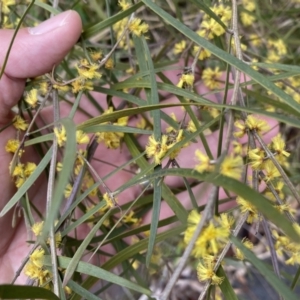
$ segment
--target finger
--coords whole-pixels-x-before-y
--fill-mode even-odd
[[[42,75],[51,70],[53,66],[59,63],[73,46],[79,38],[82,28],[80,17],[76,12],[71,10],[60,14],[48,20],[33,28],[24,28],[19,31],[12,47],[4,73],[0,81],[0,102],[1,108],[0,115],[0,119],[7,117],[10,110],[18,101],[23,91],[26,78]],[[0,67],[3,63],[14,32],[13,30],[0,30],[0,38],[1,42],[0,55]]]

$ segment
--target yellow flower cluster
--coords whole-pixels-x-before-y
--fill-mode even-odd
[[[202,78],[203,81],[206,86],[210,89],[216,89],[220,87],[220,80],[222,73],[219,68],[220,67],[217,67],[213,69],[211,68],[207,68],[203,71]]]
[[[36,168],[36,164],[32,162],[27,162],[25,165],[20,163],[17,164],[14,169],[12,173],[12,177],[13,176],[15,180],[15,184],[17,188],[20,188],[26,180],[28,178],[29,178]]]
[[[255,131],[260,135],[264,133],[270,129],[270,127],[266,121],[258,118],[253,115],[248,115],[245,121],[245,122],[241,120],[237,120],[234,124],[237,129],[239,129],[238,131],[234,132],[234,136],[237,138],[242,138],[247,131],[247,130],[254,131]]]
[[[146,146],[146,153],[148,158],[153,158],[154,163],[157,165],[161,164],[161,163],[167,152],[170,149],[179,142],[183,139],[183,131],[182,129],[178,131],[173,131],[168,134],[163,134],[160,141],[156,141],[154,137],[154,135],[151,135],[148,140],[148,144]],[[175,159],[178,155],[181,149],[182,148],[177,148],[170,153],[169,156],[170,159]]]
[[[34,223],[31,228],[32,231],[36,237],[40,236],[42,233],[44,222],[45,221],[41,221],[41,222]],[[57,248],[61,242],[62,238],[61,236],[61,232],[57,232],[55,235],[55,241]],[[49,238],[47,242],[49,245],[50,243]],[[59,222],[57,221],[56,220],[55,225]]]
[[[30,255],[28,263],[25,266],[24,271],[25,275],[29,277],[31,279],[37,281],[38,286],[43,286],[44,288],[46,283],[50,281],[51,277],[51,276],[50,272],[46,269],[44,267],[44,255],[45,253],[43,249],[37,249]]]
[[[5,16],[6,15],[10,13],[10,7],[8,6],[16,5],[16,0],[0,0],[0,7],[2,8],[2,12]]]
[[[275,240],[275,249],[277,253],[279,256],[283,256],[283,252],[284,253],[289,257],[285,262],[287,264],[293,265],[298,264],[299,266],[300,262],[300,243],[296,243],[292,241],[287,237],[284,235],[280,235],[277,230],[273,230],[272,233]],[[297,233],[300,235],[300,226],[294,222],[293,226]]]
[[[254,12],[256,8],[256,4],[255,0],[242,0],[242,7],[243,9],[240,13],[241,21],[244,26],[249,26],[253,24],[256,20],[256,15],[255,17]]]
[[[121,140],[124,136],[124,132],[98,132],[97,134],[96,132],[97,142],[99,143],[103,141],[107,148],[112,149],[116,149],[120,147]],[[122,117],[118,119],[117,118],[117,122],[114,122],[113,125],[118,126],[126,126],[128,122],[128,117]],[[103,114],[109,114],[113,112],[113,107],[109,107]],[[109,124],[107,122],[103,124]]]
[[[216,256],[222,249],[227,242],[230,234],[230,230],[233,223],[233,218],[224,213],[222,217],[216,217],[208,222],[208,223],[203,229],[196,242],[192,252],[192,255],[197,258],[202,258],[208,255],[212,255]],[[184,243],[188,244],[192,237],[194,233],[196,228],[200,221],[202,216],[194,209],[188,216],[187,224],[187,228],[184,234]]]
[[[214,19],[207,15],[205,15],[202,23],[200,28],[197,32],[200,36],[209,39],[213,39],[215,35],[216,36],[219,36],[225,33],[225,29]],[[228,25],[231,19],[232,13],[232,12],[229,6],[225,6],[222,4],[218,4],[220,5],[214,5],[211,9],[221,20],[226,26]]]

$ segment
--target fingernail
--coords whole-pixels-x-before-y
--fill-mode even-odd
[[[29,33],[32,35],[39,35],[47,33],[52,31],[58,28],[63,26],[68,23],[68,20],[67,20],[70,15],[71,11],[70,10],[65,12],[64,12],[43,22],[37,26],[36,27],[28,28]]]

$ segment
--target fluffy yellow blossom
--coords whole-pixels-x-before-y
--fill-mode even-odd
[[[168,150],[167,139],[168,141],[168,136],[163,134],[160,141],[156,141],[154,137],[154,135],[151,135],[148,140],[148,144],[146,146],[146,153],[148,158],[152,158],[153,157],[154,162],[156,165],[161,164],[161,162],[164,156]]]
[[[38,90],[36,89],[31,89],[27,94],[25,98],[25,101],[33,108],[35,108],[37,106],[38,100]]]
[[[56,127],[55,126],[53,130],[55,135],[56,136],[59,147],[65,146],[64,145],[67,139],[65,127],[62,125],[60,128]]]
[[[68,183],[64,191],[64,194],[65,198],[71,197],[70,196],[72,192],[73,188],[73,186],[69,183]]]
[[[44,249],[36,249],[30,256],[30,260],[36,267],[41,268],[43,267],[44,259],[44,253],[45,255]]]
[[[97,142],[99,143],[103,141],[107,148],[112,149],[116,149],[120,147],[121,140],[124,136],[124,132],[98,132],[97,134],[96,132]],[[117,122],[114,122],[113,125],[120,126],[126,126],[128,122],[128,117],[122,117],[117,120]],[[109,107],[106,111],[104,111],[103,115],[112,113],[113,111],[113,107]],[[108,124],[106,123],[105,123],[103,124]]]
[[[183,88],[186,87],[192,87],[194,83],[194,75],[192,74],[182,74],[180,79],[177,85],[177,87]]]
[[[253,14],[246,11],[242,11],[240,14],[242,24],[245,26],[249,26],[253,24],[256,20],[255,14],[254,16]]]
[[[201,50],[198,56],[199,61],[200,60],[203,60],[210,57],[211,56],[211,52],[202,47],[201,46]],[[200,48],[199,46],[194,46],[193,49],[193,53],[195,56],[198,52]]]
[[[45,96],[47,93],[49,89],[49,85],[47,81],[42,81],[44,82],[40,82],[39,85],[39,91],[41,95]]]
[[[173,53],[175,54],[179,54],[183,52],[186,48],[186,42],[187,41],[184,40],[180,41],[181,42],[175,44],[174,46]]]
[[[16,139],[11,139],[7,141],[5,148],[6,152],[15,153],[18,149],[20,145],[20,141]]]
[[[218,277],[214,271],[215,259],[215,257],[213,256],[205,256],[204,261],[204,263],[199,263],[197,267],[197,276],[199,281],[211,281],[211,284],[214,285],[219,285],[223,282],[224,278],[225,277]]]
[[[105,66],[105,68],[109,70],[115,69],[114,68],[114,60],[111,58],[110,58],[106,61]]]
[[[131,20],[129,26],[128,25],[130,32],[137,36],[142,36],[140,35],[147,33],[149,29],[149,25],[145,23],[141,23],[142,21],[142,20],[138,18],[133,18],[135,19]]]
[[[80,92],[81,91],[85,91],[90,90],[90,91],[94,89],[93,82],[88,80],[86,80],[82,78],[79,78],[77,79],[71,83],[72,87],[72,92],[75,94]]]
[[[118,3],[118,4],[121,8],[123,11],[128,9],[131,5],[131,3],[126,0],[119,0]]]
[[[236,201],[239,206],[240,210],[242,214],[248,213],[248,215],[247,222],[251,224],[255,221],[258,221],[259,217],[258,211],[256,207],[246,200],[238,196],[236,200]]]
[[[219,69],[219,67],[214,68],[216,69],[207,68],[203,71],[202,78],[202,79],[204,83],[208,88],[213,89],[219,88],[220,84],[220,82],[219,81],[222,74],[222,73]]]
[[[26,122],[21,116],[17,115],[16,115],[13,120],[13,125],[16,129],[25,131],[27,129],[28,125]]]
[[[236,254],[236,258],[240,260],[244,260],[245,259],[244,254],[239,248],[236,248],[235,250]],[[253,243],[249,240],[245,238],[242,241],[242,242],[245,247],[249,249],[253,249]]]
[[[76,133],[76,140],[77,144],[88,144],[90,140],[89,136],[81,130],[77,130]]]
[[[197,31],[198,34],[203,37],[209,39],[213,39],[215,35],[216,36],[219,36],[225,33],[225,29],[217,22],[213,19],[209,19],[211,20],[203,21],[201,25],[200,30]]]
[[[208,224],[204,227],[195,244],[192,254],[197,258],[203,257],[204,255],[211,254],[216,255],[222,248],[226,243],[230,234],[230,230],[228,230],[228,227],[223,227],[220,222],[218,218],[214,219],[215,220],[210,220]],[[188,244],[193,235],[196,228],[201,219],[201,215],[197,211],[193,210],[188,217],[187,224],[187,228],[184,235],[184,243]]]
[[[264,180],[267,182],[281,176],[280,172],[278,170],[274,164],[271,160],[267,160],[264,164],[264,173],[265,175]]]
[[[245,122],[246,127],[250,130],[255,130],[260,135],[271,129],[268,123],[264,120],[258,118],[253,115],[248,115]]]
[[[97,79],[102,77],[100,76],[102,76],[100,72],[98,72],[99,66],[96,64],[91,64],[86,60],[88,59],[82,59],[76,66],[77,71],[80,77],[84,79]]]
[[[245,123],[241,120],[237,120],[236,122],[235,120],[234,126],[240,131],[235,131],[233,135],[234,135],[234,137],[238,138],[242,138],[245,134],[247,129]]]
[[[110,208],[114,208],[112,207],[116,206],[114,205],[118,203],[118,199],[113,196],[113,195],[106,193],[103,196],[104,201],[105,199],[106,205],[107,206]]]
[[[196,170],[201,173],[206,171],[209,172],[213,171],[214,170],[214,166],[210,160],[210,159],[207,155],[202,153],[201,151],[197,149],[195,152],[196,157],[199,162],[195,167]]]
[[[286,150],[285,152],[285,143],[280,133],[273,138],[272,137],[272,142],[271,147],[276,153],[278,155],[282,155],[288,157],[290,156],[290,152],[289,154]]]
[[[94,62],[98,62],[102,59],[103,55],[102,51],[92,51],[89,53],[91,58]]]
[[[31,228],[32,230],[32,231],[36,237],[41,235],[43,229],[44,221],[42,221],[40,222],[34,223]]]
[[[250,160],[250,164],[253,169],[256,170],[261,170],[263,169],[263,165],[266,159],[264,150],[257,148],[249,150],[248,155]]]
[[[4,14],[8,14],[10,13],[10,9],[9,6],[16,5],[16,0],[2,0],[0,4],[2,9],[2,13]]]
[[[243,160],[241,156],[237,156],[235,157],[231,155],[232,156],[226,156],[222,163],[221,164],[220,169],[220,173],[226,176],[234,178],[238,180],[239,179],[240,179],[243,169]]]
[[[68,92],[70,88],[68,85],[60,84],[55,84],[54,83],[53,88],[64,93]]]
[[[212,10],[221,20],[221,21],[227,25],[231,19],[232,15],[232,11],[230,7],[229,6],[225,6],[222,4],[218,4],[220,5],[214,5],[214,8],[213,6]]]
[[[142,219],[134,217],[134,211],[131,210],[130,212],[123,217],[123,221],[124,223],[128,223],[139,224],[141,220]]]

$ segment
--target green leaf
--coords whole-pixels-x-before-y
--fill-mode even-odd
[[[260,261],[253,252],[243,245],[236,237],[232,236],[231,235],[231,240],[235,245],[238,248],[243,252],[246,258],[263,276],[278,293],[279,294],[286,300],[295,300],[299,299],[299,296],[297,296],[285,285],[283,281],[278,278],[274,273],[267,268],[266,268],[265,264]]]
[[[66,269],[63,282],[63,286],[67,285],[68,282],[72,276],[75,271],[78,264],[84,253],[86,249],[89,245],[92,239],[99,229],[100,227],[103,223],[108,217],[111,212],[112,211],[108,210],[97,223],[90,231],[77,249],[70,262],[67,268]]]
[[[220,277],[224,277],[224,279],[221,284],[219,286],[225,298],[225,300],[238,300],[238,299],[234,291],[232,286],[229,281],[225,272],[221,265],[220,266],[215,274]]]
[[[29,286],[23,285],[10,285],[6,284],[8,285],[0,285],[0,299],[42,299],[55,300],[59,300],[59,298],[51,291],[47,289],[39,287]]]
[[[0,217],[3,217],[20,199],[28,190],[35,182],[40,175],[44,170],[48,164],[51,158],[52,152],[52,148],[50,148],[34,171],[18,190],[15,194],[8,202],[3,208],[0,214]]]
[[[76,268],[76,272],[82,273],[88,275],[119,285],[146,295],[150,296],[152,292],[145,288],[140,286],[133,282],[107,271],[104,269],[88,263],[84,262],[79,262]],[[63,268],[63,269],[67,268],[70,263],[71,258],[60,256],[58,256],[58,261],[59,267]],[[47,266],[51,266],[51,257],[48,255],[45,256],[44,264]]]
[[[44,9],[52,14],[56,15],[62,12],[62,10],[58,8],[54,8],[53,6],[49,5],[38,0],[36,0],[35,3],[35,5],[40,7]]]

